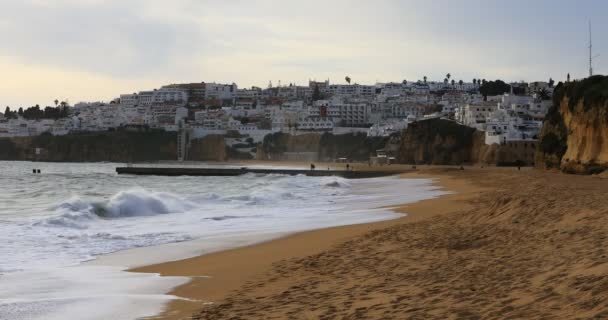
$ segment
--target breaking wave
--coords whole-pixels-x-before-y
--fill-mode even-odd
[[[64,227],[79,229],[86,229],[90,222],[100,219],[115,219],[128,217],[145,216],[184,212],[196,208],[195,204],[170,193],[158,192],[151,192],[144,189],[131,189],[133,190],[122,191],[112,196],[108,201],[100,202],[86,201],[77,197],[73,197],[53,208],[57,212],[61,214],[59,216],[48,218],[43,221],[36,224],[37,225]]]

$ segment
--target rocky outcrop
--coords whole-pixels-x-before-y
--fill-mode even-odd
[[[471,162],[471,151],[473,144],[475,129],[468,127],[459,125],[451,121],[436,119],[413,122],[403,132],[402,136],[401,147],[397,159],[399,163],[420,164],[458,164]]]
[[[490,145],[485,145],[485,134],[473,128],[461,125],[449,120],[437,119],[431,119],[412,123],[403,131],[397,159],[399,163],[414,164],[455,165],[467,164],[500,165],[504,166],[515,165],[533,165],[536,142],[511,142],[500,145],[496,144]]]
[[[546,116],[540,136],[540,146],[536,155],[536,163],[538,168],[556,168],[569,173],[591,174],[598,173],[608,169],[608,76],[594,76],[583,80],[559,85],[554,92],[554,104]]]

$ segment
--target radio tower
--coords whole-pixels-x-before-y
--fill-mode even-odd
[[[592,38],[591,21],[589,21],[589,77],[593,76],[593,65],[592,67],[593,59],[594,59],[599,56],[599,54],[594,56],[593,57],[592,44]]]

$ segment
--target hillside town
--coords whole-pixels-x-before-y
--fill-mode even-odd
[[[55,101],[55,107],[46,107],[43,112],[38,105],[28,109],[12,110],[7,106],[5,113],[0,115],[0,137],[34,136],[46,133],[61,135],[122,129],[155,128],[167,131],[187,131],[190,138],[199,138],[212,134],[224,135],[234,131],[259,143],[268,134],[282,132],[294,135],[313,132],[330,132],[336,134],[361,132],[369,136],[390,136],[407,127],[409,123],[437,118],[447,119],[484,131],[486,144],[503,144],[511,141],[536,140],[550,104],[555,81],[507,84],[499,80],[491,81],[473,79],[473,82],[455,81],[448,73],[442,82],[424,80],[381,83],[370,85],[353,84],[348,76],[344,84],[335,84],[328,81],[311,81],[305,86],[292,84],[275,86],[271,83],[264,89],[258,87],[240,88],[236,84],[198,83],[168,84],[157,89],[123,94],[109,102],[80,102],[70,106],[65,102]]]

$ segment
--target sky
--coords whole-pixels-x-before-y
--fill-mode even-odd
[[[359,84],[423,79],[442,81],[448,72],[453,79],[471,82],[473,78],[534,81],[563,80],[569,72],[575,79],[588,75],[588,21],[593,21],[594,51],[601,54],[594,62],[595,74],[608,73],[608,1],[600,0],[460,0],[456,1],[382,0],[308,0],[304,1],[232,0],[0,0],[0,94],[0,106],[24,107],[36,104],[51,105],[54,99],[67,100],[72,104],[81,101],[108,101],[120,94],[156,88],[168,83],[199,82],[237,83],[240,87],[261,86],[295,83],[305,86],[312,79],[343,83],[346,75]]]

